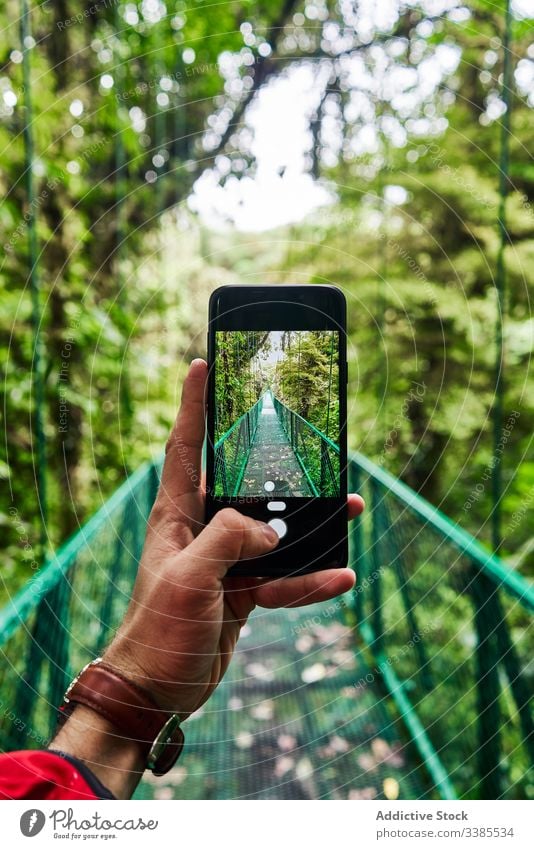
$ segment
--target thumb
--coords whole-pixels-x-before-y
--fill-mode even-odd
[[[267,524],[247,517],[232,508],[225,508],[217,513],[209,523],[184,552],[191,567],[222,579],[230,567],[239,560],[253,558],[266,554],[278,544],[279,538],[275,531]]]

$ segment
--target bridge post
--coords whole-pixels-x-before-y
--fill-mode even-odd
[[[502,785],[500,769],[501,735],[500,725],[501,715],[500,707],[499,656],[496,645],[496,632],[499,612],[496,605],[497,588],[477,566],[473,564],[474,576],[471,582],[471,588],[474,610],[474,621],[477,638],[475,653],[478,729],[478,782],[481,798],[490,799],[498,799],[502,792]]]
[[[363,518],[360,515],[353,520],[352,524],[350,542],[350,564],[354,569],[356,573],[357,579],[354,591],[354,600],[355,610],[358,626],[363,620],[364,614],[362,585],[368,574],[364,536]],[[351,462],[350,469],[350,487],[352,492],[360,492],[361,482],[361,475],[357,465]]]
[[[383,652],[384,632],[382,606],[382,584],[380,573],[383,566],[381,556],[382,545],[381,536],[382,531],[380,518],[381,514],[380,490],[376,481],[370,477],[369,484],[371,495],[371,558],[373,565],[373,571],[378,575],[371,585],[371,595],[373,608],[372,613],[373,648],[376,653]]]
[[[327,495],[325,482],[326,476],[326,457],[327,449],[325,443],[321,438],[320,443],[320,493],[323,497]]]
[[[222,473],[223,491],[226,495],[228,491],[227,473],[226,466],[225,447],[226,447],[224,442],[220,447],[220,451],[219,464],[220,462]]]
[[[534,764],[534,726],[531,708],[531,692],[522,670],[516,647],[511,638],[504,611],[502,606],[500,597],[496,594],[495,598],[496,614],[496,637],[498,654],[506,673],[511,691],[517,706],[521,726],[526,749],[529,755],[530,761]]]
[[[383,507],[384,522],[390,547],[390,563],[395,575],[409,628],[410,637],[415,640],[416,636],[420,634],[417,609],[417,598],[413,597],[412,589],[407,571],[403,552],[409,550],[409,546],[404,541],[399,519],[392,519],[388,505],[384,500]],[[434,688],[433,677],[431,672],[430,661],[425,646],[425,640],[420,639],[415,641],[414,650],[417,656],[418,666],[418,677],[424,690],[429,691]]]

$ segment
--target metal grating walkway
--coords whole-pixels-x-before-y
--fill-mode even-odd
[[[270,393],[264,393],[262,409],[239,493],[240,496],[253,495],[264,492],[265,481],[273,481],[274,487],[269,494],[282,496],[309,497],[313,495],[300,465],[275,411]]]
[[[420,798],[424,795],[416,767],[398,737],[385,701],[375,686],[364,681],[374,678],[354,648],[354,632],[340,621],[344,608],[343,600],[296,610],[256,611],[246,628],[225,680],[207,704],[184,725],[187,746],[175,769],[162,778],[153,778],[148,772],[134,798],[229,799],[397,798]]]

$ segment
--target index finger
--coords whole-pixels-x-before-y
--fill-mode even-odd
[[[256,605],[267,608],[290,607],[297,607],[328,600],[348,591],[353,588],[356,578],[355,574],[352,569],[342,568],[324,570],[291,578],[282,578],[265,583],[250,590],[253,599]]]
[[[363,498],[358,494],[354,493],[350,493],[347,498],[348,516],[349,521],[355,518],[362,513],[365,508],[365,502]]]

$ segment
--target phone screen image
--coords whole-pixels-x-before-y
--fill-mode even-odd
[[[214,498],[339,498],[340,492],[339,330],[287,330],[219,330],[215,332],[214,478],[213,492]]]
[[[230,571],[232,575],[282,576],[348,564],[347,516],[346,303],[341,291],[333,286],[314,284],[236,284],[219,287],[210,297],[208,335],[208,384],[206,402],[206,519],[229,507],[276,529],[280,542],[268,555],[237,563]]]

